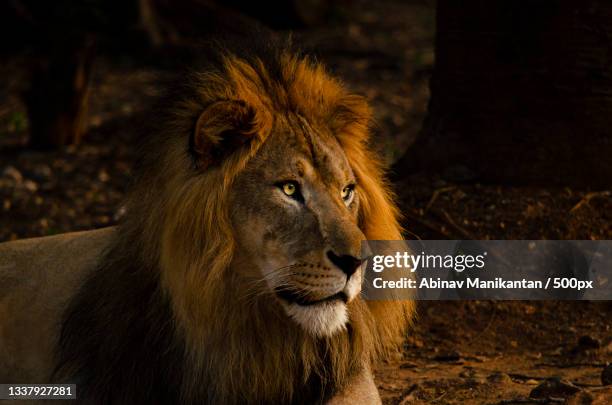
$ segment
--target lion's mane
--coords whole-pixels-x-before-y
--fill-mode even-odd
[[[98,403],[158,403],[318,402],[344,386],[354,372],[400,346],[414,310],[411,302],[368,302],[358,299],[349,304],[350,323],[345,331],[328,338],[314,338],[291,323],[269,296],[254,297],[236,292],[245,287],[230,270],[237,247],[230,223],[227,200],[232,181],[261,146],[272,129],[275,116],[290,111],[299,113],[316,125],[327,125],[335,132],[356,175],[360,197],[359,226],[369,240],[394,240],[402,238],[392,194],[384,180],[380,161],[367,145],[371,113],[363,99],[347,92],[341,83],[330,77],[318,63],[282,48],[274,51],[266,48],[239,53],[219,52],[218,57],[163,99],[150,130],[144,134],[147,143],[127,205],[127,215],[102,263],[74,298],[63,323],[58,354],[57,380],[77,382],[81,388],[80,397]],[[218,165],[201,171],[190,152],[190,136],[200,113],[217,100],[234,100],[250,107],[249,130],[255,138],[246,149],[232,155]],[[218,126],[227,125],[220,118]]]

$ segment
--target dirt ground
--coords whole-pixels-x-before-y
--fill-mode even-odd
[[[612,360],[612,303],[608,302],[420,302],[418,316],[402,355],[376,369],[376,379],[385,404],[499,404],[612,403],[612,388],[602,386],[602,371]],[[84,145],[45,152],[28,151],[22,146],[27,136],[27,120],[18,96],[24,83],[13,79],[0,84],[0,241],[114,225],[122,215],[121,200],[129,184],[136,149],[135,128],[138,116],[146,113],[150,98],[156,94],[156,76],[164,76],[164,71],[124,58],[117,60],[101,57],[95,66],[89,132]],[[384,1],[373,4],[364,1],[340,2],[332,23],[296,34],[297,41],[313,51],[352,88],[370,98],[376,113],[375,143],[388,163],[398,158],[416,136],[427,107],[429,77],[434,61],[433,42],[435,26],[434,10],[429,1]],[[450,182],[437,177],[415,175],[396,184],[408,238],[439,239],[612,239],[612,195],[608,192],[562,188],[545,188]],[[0,67],[1,78],[18,77],[19,63]]]

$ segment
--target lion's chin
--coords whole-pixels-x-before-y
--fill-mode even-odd
[[[329,337],[345,329],[348,319],[347,305],[342,300],[333,300],[305,306],[295,303],[283,303],[285,310],[289,316],[305,330],[309,333],[317,337]]]

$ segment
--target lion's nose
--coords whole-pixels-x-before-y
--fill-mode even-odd
[[[349,277],[357,270],[362,263],[362,260],[350,255],[337,255],[332,251],[328,251],[327,255],[330,261],[340,269]]]

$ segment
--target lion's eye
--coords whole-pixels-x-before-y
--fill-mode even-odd
[[[297,191],[297,187],[294,183],[290,182],[283,184],[282,188],[284,193],[289,196],[293,196],[296,192]]]
[[[354,195],[354,190],[355,186],[353,185],[349,185],[342,189],[341,196],[343,200],[344,200],[346,205],[348,205],[352,202]]]
[[[299,185],[296,181],[286,181],[277,184],[279,188],[283,191],[284,194],[300,202],[304,202],[302,196],[300,192]]]

